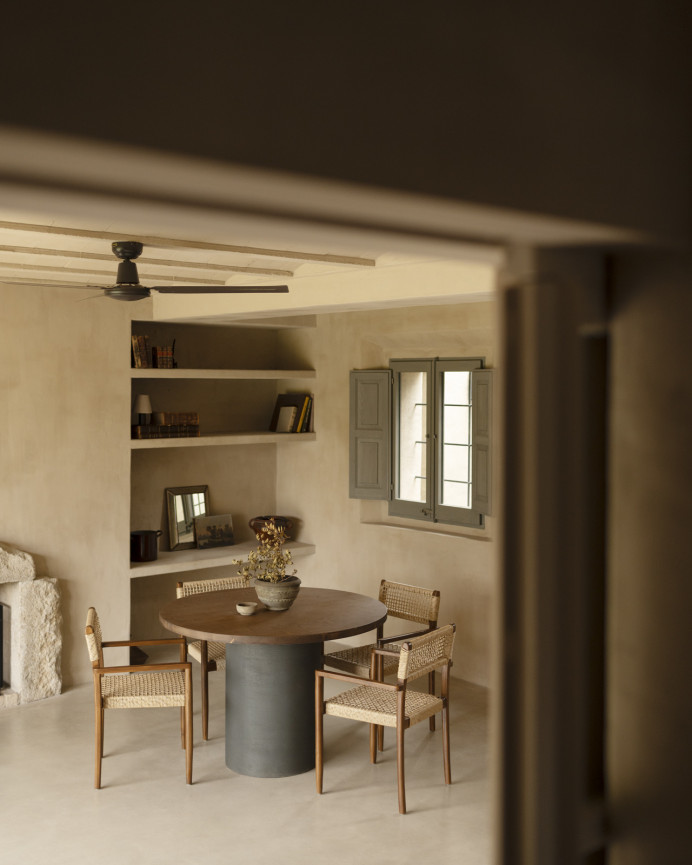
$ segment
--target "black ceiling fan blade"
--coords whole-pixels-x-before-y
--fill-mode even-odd
[[[287,285],[265,286],[204,286],[183,285],[179,286],[152,286],[149,288],[163,294],[230,294],[253,293],[287,293],[289,289]]]

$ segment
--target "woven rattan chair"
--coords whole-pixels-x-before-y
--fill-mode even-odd
[[[99,619],[96,610],[92,607],[88,610],[85,633],[88,650],[93,669],[95,708],[95,786],[98,790],[101,785],[101,766],[103,755],[105,709],[122,709],[164,707],[180,707],[181,719],[181,743],[186,752],[186,782],[192,784],[193,739],[192,734],[192,691],[191,664],[185,661],[185,644],[183,638],[178,638],[132,641],[103,641]],[[167,644],[179,644],[181,658],[179,662],[126,666],[104,666],[103,649],[113,647],[150,646]]]
[[[447,625],[434,631],[402,643],[399,652],[392,652],[387,649],[373,649],[370,679],[322,670],[316,671],[315,696],[316,750],[316,784],[318,793],[322,793],[323,767],[323,714],[331,715],[364,722],[370,724],[370,761],[375,764],[377,752],[377,729],[382,726],[394,727],[396,731],[397,766],[399,813],[406,813],[404,765],[404,733],[409,727],[441,712],[442,716],[444,775],[446,784],[451,784],[449,728],[449,679],[455,630],[455,625]],[[441,697],[408,689],[408,683],[437,669],[442,669]],[[377,655],[396,658],[398,664],[396,684],[386,683],[375,678]],[[324,678],[357,684],[356,686],[328,699],[324,699]]]
[[[391,581],[384,579],[380,583],[379,599],[387,608],[388,616],[427,626],[423,629],[384,638],[383,634],[384,624],[377,627],[377,643],[349,648],[327,654],[323,657],[325,666],[356,675],[367,677],[370,673],[371,656],[373,648],[385,646],[394,653],[399,651],[400,641],[419,636],[437,628],[440,600],[440,591]],[[381,675],[393,675],[398,669],[398,656],[390,654],[379,658],[382,666]],[[429,676],[429,694],[435,694],[435,674],[432,670]],[[430,718],[430,730],[435,730],[435,719],[433,714]],[[382,748],[382,738],[380,734],[379,747]]]
[[[208,740],[208,716],[209,712],[208,687],[208,672],[225,669],[225,643],[213,641],[199,641],[187,642],[187,654],[200,663],[201,672],[202,731],[204,740]],[[176,589],[176,597],[180,598],[195,594],[248,587],[250,578],[239,576],[233,577],[205,580],[178,582]]]

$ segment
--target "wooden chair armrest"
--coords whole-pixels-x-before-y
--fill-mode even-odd
[[[93,667],[94,674],[101,676],[105,674],[114,673],[124,673],[181,670],[191,669],[192,665],[190,662],[173,662],[169,663],[164,663],[140,665],[111,666],[109,667]]]
[[[398,650],[394,650],[390,649],[373,647],[370,654],[374,654],[384,656],[394,657],[398,658],[400,654]]]
[[[180,637],[176,638],[171,638],[144,640],[102,641],[102,648],[135,646],[137,647],[146,645],[150,646],[155,645],[179,645],[184,641],[184,637]]]
[[[422,630],[407,633],[403,634],[380,638],[377,641],[378,646],[384,645],[389,643],[393,643],[408,639],[417,637],[429,633],[436,628],[429,627]]]
[[[328,678],[351,683],[365,685],[386,690],[399,690],[397,685],[382,682],[349,674],[320,670],[315,670],[316,677]]]

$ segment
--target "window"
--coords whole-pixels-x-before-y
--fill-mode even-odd
[[[389,499],[389,514],[430,521],[480,527],[490,507],[489,417],[490,405],[490,371],[482,369],[482,359],[416,359],[412,360],[391,360],[389,371],[353,371],[351,383],[351,472],[350,495],[355,498]]]

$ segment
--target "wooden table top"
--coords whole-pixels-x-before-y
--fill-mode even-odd
[[[171,601],[160,610],[159,620],[167,629],[190,638],[231,643],[294,644],[320,642],[362,633],[375,628],[387,618],[387,608],[379,600],[360,594],[339,590],[302,587],[292,606],[287,611],[270,611],[258,601],[254,588],[248,588],[202,593]],[[241,601],[254,601],[258,603],[257,612],[251,616],[243,616],[236,611],[236,604]]]

